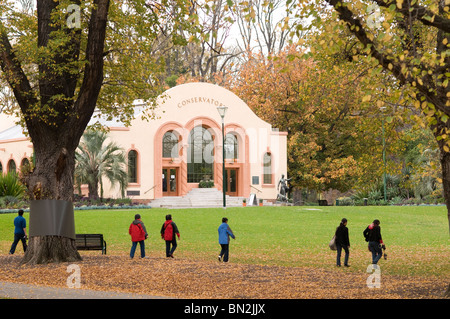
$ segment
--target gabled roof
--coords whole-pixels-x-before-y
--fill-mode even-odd
[[[28,137],[23,133],[23,130],[21,126],[17,125],[14,126],[0,132],[0,141],[9,140],[14,139],[24,138]]]

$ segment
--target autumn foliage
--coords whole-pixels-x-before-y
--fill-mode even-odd
[[[303,50],[298,46],[290,46],[279,54],[271,56],[248,53],[247,60],[229,86],[231,90],[244,100],[257,115],[282,131],[288,132],[289,174],[293,179],[292,185],[319,190],[326,190],[330,188],[346,191],[353,186],[358,176],[365,173],[358,170],[357,163],[361,156],[381,145],[379,137],[374,139],[372,130],[367,130],[367,122],[374,122],[374,117],[363,115],[370,113],[362,111],[361,101],[364,95],[361,89],[361,70],[357,68],[350,68],[344,64],[339,67],[324,65],[310,58],[305,58]],[[381,122],[375,118],[378,128]]]

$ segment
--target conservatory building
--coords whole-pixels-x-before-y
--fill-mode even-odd
[[[126,153],[128,169],[128,185],[125,192],[127,197],[143,202],[147,202],[164,197],[184,197],[195,189],[206,187],[214,188],[221,193],[225,186],[225,193],[232,197],[248,198],[253,192],[259,199],[275,200],[278,193],[277,184],[282,175],[287,175],[287,133],[279,131],[261,119],[238,97],[230,91],[219,86],[206,83],[188,83],[170,88],[157,99],[154,119],[146,120],[137,115],[130,126],[126,127],[116,122],[107,122],[101,123],[109,127],[109,139],[119,145]],[[29,161],[33,151],[32,144],[10,117],[0,115],[0,171],[18,170],[20,166]],[[118,186],[112,188],[104,181],[104,197],[121,198],[121,192]]]

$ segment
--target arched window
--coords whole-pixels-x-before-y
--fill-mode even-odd
[[[132,150],[128,152],[128,182],[131,183],[137,183],[137,152],[134,150]]]
[[[163,155],[162,153],[163,158],[178,158],[178,138],[176,134],[172,131],[169,131],[164,134],[162,141],[162,149]]]
[[[27,158],[23,158],[22,162],[21,163],[21,167],[25,167],[28,166],[29,168],[30,164],[30,163],[28,159]]]
[[[238,141],[236,135],[232,134],[233,133],[228,133],[225,137],[225,142],[224,147],[225,145],[225,158],[228,159],[237,159],[238,157]]]
[[[1,161],[0,164],[0,174],[3,173],[3,167]]]
[[[14,160],[10,159],[12,160],[9,160],[7,168],[8,168],[8,172],[16,172],[17,170],[16,164]]]
[[[271,153],[268,152],[264,154],[263,159],[263,184],[273,184],[272,165],[272,158]]]
[[[214,142],[211,133],[205,127],[199,126],[195,126],[191,131],[189,135],[187,160],[188,172],[188,182],[191,183],[199,182],[206,178],[213,179],[214,147]]]

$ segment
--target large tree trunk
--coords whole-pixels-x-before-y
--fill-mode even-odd
[[[66,237],[58,236],[36,236],[30,238],[28,247],[25,255],[20,264],[29,264],[27,265],[52,263],[65,262],[74,262],[82,260],[76,248],[74,240]]]
[[[80,133],[76,134],[72,138],[66,133],[56,133],[58,130],[52,134],[59,134],[59,141],[55,139],[55,144],[48,142],[49,131],[45,134],[46,138],[41,138],[37,137],[33,139],[36,162],[36,166],[32,173],[24,178],[29,191],[30,198],[36,200],[41,200],[45,199],[56,200],[73,201],[73,176],[75,161],[74,157],[76,145],[77,137]],[[41,236],[31,236],[31,217],[30,219],[30,238],[28,247],[22,262],[28,264],[38,264],[54,262],[71,262],[81,260],[81,257],[77,251],[74,238],[70,238],[62,236],[49,235]],[[30,211],[30,214],[36,214],[36,212]],[[65,144],[61,142],[65,140]]]
[[[442,174],[442,179],[444,195],[445,200],[446,204],[448,221],[449,225],[449,234],[450,232],[450,153],[443,150],[444,143],[439,143],[440,149],[440,159]],[[444,295],[445,298],[450,298],[450,282]]]
[[[441,150],[440,163],[441,163],[442,171],[442,179],[444,195],[445,200],[447,209],[447,213],[449,225],[449,234],[450,232],[450,153]]]
[[[450,235],[450,155],[448,143],[448,139],[441,136],[450,130],[450,120],[443,122],[439,115],[434,115],[435,123],[434,125],[429,125],[436,139],[439,148],[440,154],[440,158],[439,158],[441,166],[442,178],[443,194],[445,201],[447,210],[448,228]],[[440,92],[439,99],[444,106],[447,100],[446,96],[446,92]]]

